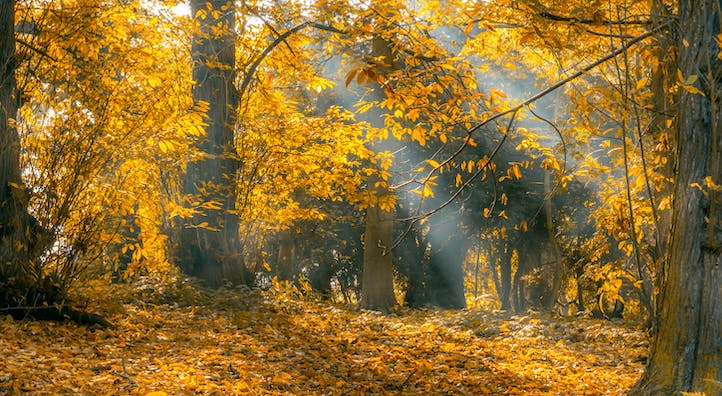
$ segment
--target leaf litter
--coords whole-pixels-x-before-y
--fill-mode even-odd
[[[201,394],[300,395],[423,394],[492,395],[505,394],[554,395],[618,395],[629,389],[643,372],[648,346],[648,336],[631,326],[588,318],[553,318],[541,314],[513,315],[503,312],[399,309],[388,315],[269,292],[229,290],[195,296],[192,303],[142,303],[131,300],[117,306],[114,313],[107,315],[117,325],[112,329],[89,328],[69,323],[18,321],[0,316],[0,395],[31,394],[124,394],[153,395]]]

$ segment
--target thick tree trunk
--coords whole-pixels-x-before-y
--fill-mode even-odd
[[[376,205],[367,209],[366,214],[366,229],[364,237],[364,253],[361,300],[360,308],[387,312],[397,304],[394,292],[393,283],[393,274],[392,255],[389,249],[393,244],[393,213],[381,209]]]
[[[364,251],[362,285],[360,308],[387,312],[397,304],[393,287],[393,269],[391,247],[393,243],[393,211],[384,211],[377,203],[366,210],[366,230],[364,238]],[[373,38],[372,45],[372,57],[383,57],[384,63],[388,65],[393,65],[393,57],[390,43],[379,36]],[[377,185],[381,179],[377,176],[371,176],[367,182],[368,188],[375,191],[377,197],[381,197],[391,194],[386,188]],[[379,109],[368,112],[367,116],[371,124],[377,128],[383,127],[383,111]],[[380,85],[376,85],[371,93],[373,100],[381,101],[385,96],[384,90]],[[374,149],[382,152],[388,144],[382,142],[375,145]],[[378,73],[387,73],[392,70],[392,66],[379,67]]]
[[[14,0],[0,1],[0,291],[6,290],[0,297],[1,304],[11,305],[15,303],[23,304],[28,292],[39,282],[41,274],[32,264],[40,228],[27,212],[27,195],[22,181],[20,165],[20,139],[14,124],[18,108],[17,92],[15,74],[16,65],[14,29]]]
[[[18,270],[18,244],[23,245],[21,237],[23,227],[21,214],[24,209],[22,204],[23,192],[19,163],[20,155],[20,140],[16,129],[12,124],[17,112],[15,69],[14,8],[14,1],[2,1],[0,5],[0,266],[0,281],[14,276]]]
[[[674,394],[681,392],[704,392],[708,395],[722,394],[722,239],[717,231],[722,223],[720,194],[712,192],[705,182],[705,177],[711,177],[712,183],[721,184],[720,157],[722,150],[720,105],[722,84],[722,66],[717,56],[720,50],[713,38],[720,33],[720,11],[722,4],[719,0],[684,0],[679,3],[680,38],[678,65],[684,76],[698,75],[704,95],[690,93],[680,88],[677,106],[677,119],[676,132],[678,173],[676,178],[671,230],[671,241],[668,253],[668,266],[661,298],[660,324],[656,333],[647,369],[632,393],[645,395]],[[697,182],[707,193],[690,185]]]
[[[175,256],[179,267],[191,275],[199,277],[212,287],[217,287],[226,281],[237,283],[245,281],[238,230],[238,217],[235,212],[236,194],[236,175],[239,168],[239,161],[234,144],[234,130],[237,99],[234,83],[235,51],[235,10],[232,2],[225,0],[194,0],[190,2],[192,13],[197,19],[199,25],[194,35],[192,49],[194,86],[193,96],[196,103],[208,105],[206,135],[199,148],[204,157],[188,163],[183,191],[196,202],[213,202],[212,208],[203,209],[181,231]]]

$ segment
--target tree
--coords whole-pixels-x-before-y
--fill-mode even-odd
[[[193,98],[196,103],[207,105],[206,134],[199,143],[201,155],[188,163],[183,187],[187,202],[197,209],[189,224],[184,223],[175,247],[175,258],[180,268],[189,274],[200,278],[213,287],[221,286],[224,281],[244,282],[243,264],[238,231],[239,227],[236,209],[236,183],[239,161],[234,144],[234,137],[237,97],[234,83],[235,69],[235,10],[233,2],[225,0],[194,0],[190,2],[192,14],[198,25],[194,32],[192,47],[193,77],[194,81]]]
[[[18,103],[15,72],[16,68],[14,26],[15,15],[14,10],[15,4],[14,0],[0,3],[0,284],[3,290],[8,286],[4,284],[12,279],[16,282],[23,282],[29,274],[25,273],[29,263],[29,253],[30,247],[24,231],[28,225],[25,201],[20,169],[20,140],[14,124],[18,108]],[[7,300],[7,296],[0,295],[1,300]]]
[[[3,307],[18,308],[57,302],[61,297],[60,287],[54,279],[45,277],[36,261],[48,240],[48,234],[28,211],[28,193],[22,180],[21,167],[21,144],[16,125],[16,119],[20,101],[16,80],[17,58],[15,48],[15,1],[7,1],[0,3],[0,303]],[[28,313],[24,308],[7,312],[21,316]]]
[[[364,252],[361,299],[360,308],[384,311],[389,311],[397,302],[394,294],[393,279],[393,267],[391,249],[393,245],[393,225],[394,221],[393,206],[385,205],[381,199],[391,194],[387,187],[388,180],[383,180],[379,175],[371,175],[367,182],[369,189],[376,199],[374,203],[366,209],[366,228],[364,236]],[[390,42],[376,35],[372,40],[372,55],[383,64],[380,68],[382,72],[388,72],[394,63]],[[384,93],[381,86],[375,86],[372,93],[375,100],[382,100]],[[376,144],[375,149],[379,151],[385,144]],[[382,114],[376,114],[378,120]]]
[[[722,239],[717,230],[722,221],[719,183],[722,176],[722,138],[722,113],[720,109],[722,73],[722,59],[718,56],[720,49],[715,39],[719,39],[722,4],[719,0],[681,0],[679,4],[678,59],[680,78],[676,109],[677,174],[675,183],[670,246],[668,250],[668,266],[665,270],[665,282],[663,287],[659,323],[647,369],[631,394],[675,394],[686,391],[703,392],[710,395],[722,393],[722,320]]]

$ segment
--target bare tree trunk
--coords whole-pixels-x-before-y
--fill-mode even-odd
[[[360,304],[361,308],[388,312],[397,302],[394,294],[392,256],[390,249],[393,243],[393,212],[381,210],[377,205],[367,209],[366,216],[366,229],[364,239],[364,254],[362,284],[362,292]]]
[[[678,65],[685,78],[697,74],[703,95],[692,93],[680,88],[677,106],[676,136],[678,173],[675,180],[670,246],[668,252],[668,266],[661,296],[660,325],[656,334],[650,359],[645,373],[631,393],[637,395],[677,394],[681,392],[703,392],[709,395],[722,395],[722,286],[722,236],[717,231],[722,221],[719,193],[713,192],[705,178],[718,185],[722,182],[720,155],[722,151],[720,103],[722,83],[722,64],[717,56],[720,49],[713,39],[720,33],[720,12],[722,4],[719,0],[684,0],[679,3],[679,21],[683,21],[678,49]],[[690,185],[697,182],[707,193]]]
[[[38,239],[36,223],[27,212],[27,194],[21,177],[20,160],[20,138],[14,124],[18,108],[18,100],[15,73],[16,66],[14,28],[14,0],[0,1],[0,291],[14,289],[12,293],[15,297],[0,295],[0,301],[4,304],[12,304],[14,300],[22,299],[31,288],[40,280],[41,274],[32,264]]]
[[[193,95],[195,103],[208,105],[206,135],[199,145],[203,157],[188,163],[183,192],[195,202],[213,202],[216,209],[207,208],[193,217],[190,224],[184,224],[175,251],[175,257],[179,267],[191,275],[199,277],[212,287],[218,287],[225,281],[237,283],[244,282],[244,271],[238,229],[238,216],[235,212],[236,206],[236,183],[239,161],[234,144],[234,133],[237,98],[234,82],[235,54],[235,9],[232,2],[225,0],[191,0],[191,10],[199,25],[194,33],[192,50],[194,86]]]
[[[20,151],[20,140],[16,129],[12,124],[17,112],[15,69],[14,8],[14,0],[0,2],[0,271],[0,280],[4,280],[15,276],[20,262],[16,246],[22,246],[24,243],[21,237],[23,228],[21,212],[24,210],[22,202],[23,194],[22,183],[19,165]]]
[[[552,202],[551,198],[552,190],[551,185],[552,171],[548,170],[545,173],[544,187],[545,185],[545,204],[546,222],[550,247],[551,245],[554,261],[553,282],[549,298],[547,299],[545,308],[549,311],[553,309],[555,304],[562,289],[563,281],[565,274],[564,264],[558,242],[557,242],[554,228],[552,212]]]
[[[366,230],[364,238],[364,252],[361,299],[360,308],[386,312],[397,303],[394,293],[393,284],[393,269],[391,247],[393,243],[393,211],[386,211],[376,204],[366,210]],[[373,57],[383,57],[386,65],[393,65],[393,58],[390,43],[380,37],[374,37],[372,43]],[[391,193],[385,188],[377,185],[381,178],[372,175],[367,182],[368,188],[375,191],[378,198]],[[375,86],[372,92],[373,100],[382,100],[385,95],[382,86]],[[377,127],[381,127],[378,120],[383,120],[382,113],[378,112],[370,112],[369,116],[374,118],[369,121]],[[382,73],[388,72],[391,66],[381,68]],[[384,144],[379,144],[374,149],[381,149]]]
[[[500,278],[499,281],[500,289],[498,289],[498,296],[501,302],[501,310],[511,310],[511,305],[512,273],[512,256],[513,252],[507,251],[511,247],[505,246],[502,247],[503,251],[498,253],[499,271]]]

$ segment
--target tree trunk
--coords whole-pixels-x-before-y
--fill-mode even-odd
[[[502,246],[503,251],[499,253],[498,260],[499,264],[500,282],[501,290],[498,289],[498,296],[501,302],[501,310],[510,310],[511,306],[510,295],[511,297],[512,265],[511,261],[513,253],[506,250],[510,247]]]
[[[364,237],[364,256],[363,265],[362,288],[360,307],[364,309],[377,310],[383,312],[387,312],[397,304],[393,286],[393,276],[392,255],[389,250],[393,243],[393,213],[389,211],[384,211],[376,205],[367,209],[366,214],[366,229]]]
[[[191,0],[191,11],[198,23],[193,39],[192,50],[194,87],[193,96],[195,103],[208,106],[205,131],[207,136],[198,145],[203,157],[188,163],[184,184],[184,192],[193,202],[213,203],[195,215],[189,224],[185,224],[181,231],[175,256],[179,267],[191,275],[199,277],[212,287],[218,287],[226,281],[237,283],[244,282],[244,271],[238,229],[238,216],[235,212],[236,196],[236,178],[239,167],[239,161],[234,144],[234,130],[237,99],[234,83],[235,51],[235,9],[231,2],[224,0]]]
[[[364,238],[364,252],[361,299],[360,308],[387,312],[397,304],[394,293],[393,284],[393,271],[391,247],[393,243],[393,211],[384,211],[377,203],[366,210],[366,230]],[[383,57],[384,63],[389,66],[380,67],[377,71],[382,74],[392,71],[393,59],[391,43],[377,36],[372,39],[372,57]],[[375,190],[377,198],[391,194],[387,188],[378,185],[381,180],[378,176],[371,176],[367,181],[368,189]],[[370,123],[375,127],[383,127],[383,111],[379,109],[368,113]],[[371,93],[373,100],[380,101],[385,97],[384,89],[378,83],[373,89]],[[374,150],[383,151],[385,144],[381,142],[375,145]]]
[[[421,307],[428,303],[427,287],[426,286],[428,274],[428,263],[424,256],[425,251],[427,246],[426,242],[418,229],[412,225],[412,229],[409,233],[401,242],[395,253],[398,258],[397,263],[397,268],[405,274],[407,279],[404,300],[404,304],[409,307]],[[408,217],[409,213],[406,211],[401,213],[401,217]],[[405,211],[401,206],[400,210]]]
[[[14,0],[0,2],[0,261],[2,273],[0,279],[3,281],[14,276],[19,269],[18,265],[22,260],[18,257],[20,253],[15,246],[23,246],[24,242],[21,237],[23,226],[21,213],[24,209],[22,203],[23,193],[21,176],[19,164],[20,154],[20,140],[16,129],[12,124],[17,112],[15,69],[14,8]]]
[[[276,268],[277,279],[280,281],[292,281],[294,277],[295,247],[294,239],[291,230],[284,230],[280,232],[279,239],[279,247]]]
[[[676,132],[678,173],[676,178],[668,262],[661,303],[660,321],[646,372],[631,393],[637,395],[677,394],[681,392],[703,392],[708,395],[722,395],[722,266],[722,235],[715,232],[722,219],[719,192],[714,193],[704,179],[709,176],[714,184],[721,183],[720,163],[722,118],[720,112],[722,65],[717,57],[720,49],[713,39],[720,31],[720,12],[722,4],[719,0],[684,0],[679,3],[679,21],[683,21],[678,49],[678,66],[685,77],[698,75],[703,95],[691,93],[680,87],[677,105]],[[690,185],[697,182],[707,193]]]
[[[31,265],[36,254],[40,228],[27,211],[27,194],[21,177],[20,160],[20,138],[14,124],[18,108],[18,103],[15,73],[16,66],[14,28],[14,0],[0,1],[0,292],[0,303],[7,306],[29,304],[24,301],[30,292],[35,289],[42,275],[37,267]]]
[[[554,260],[553,263],[554,267],[553,276],[552,287],[544,308],[548,311],[552,310],[562,289],[565,275],[565,270],[559,245],[556,239],[552,213],[552,201],[551,197],[552,191],[551,184],[552,180],[552,171],[548,170],[545,173],[544,187],[545,189],[545,204],[546,224],[548,233],[549,243],[552,250]]]
[[[527,308],[526,303],[525,281],[523,278],[530,268],[536,268],[538,264],[529,266],[529,262],[535,259],[535,255],[529,247],[524,246],[518,250],[518,266],[513,278],[512,287],[512,298],[515,312],[522,312]],[[538,261],[538,256],[536,256],[536,257]]]

